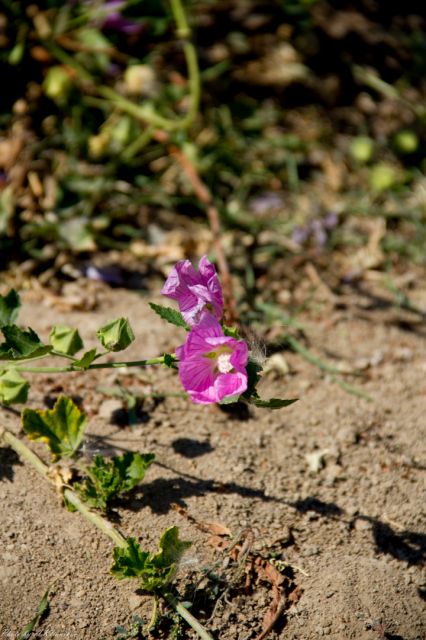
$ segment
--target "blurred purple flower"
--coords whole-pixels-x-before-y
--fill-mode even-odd
[[[292,239],[294,243],[301,246],[302,245],[307,241],[310,234],[310,230],[307,226],[303,227],[297,226],[293,229],[292,235]]]
[[[338,220],[337,213],[331,212],[326,215],[327,216],[315,218],[302,227],[298,226],[293,229],[292,235],[292,239],[294,243],[300,246],[304,245],[311,239],[313,240],[314,244],[317,248],[322,248],[326,245],[329,234],[330,231],[337,226]]]
[[[274,209],[278,209],[283,207],[283,199],[278,193],[270,191],[266,191],[251,200],[249,204],[250,209],[256,214],[260,215],[264,214],[269,211]]]
[[[319,219],[314,219],[311,224],[311,229],[314,240],[316,246],[322,248],[324,247],[327,241],[327,233],[323,225],[323,221]]]
[[[177,301],[183,317],[188,324],[192,326],[199,321],[202,313],[205,309],[209,310],[217,319],[221,318],[223,311],[223,299],[221,287],[214,265],[210,263],[205,255],[200,259],[198,267],[199,271],[195,270],[189,260],[179,261],[172,270],[161,291],[162,295]]]
[[[194,403],[201,404],[217,403],[231,397],[238,396],[246,390],[248,378],[246,368],[248,357],[248,347],[244,341],[225,336],[219,323],[210,313],[206,312],[202,316],[200,322],[189,332],[186,343],[176,350],[176,354],[179,360],[179,374],[182,384]]]
[[[102,7],[102,16],[99,23],[100,28],[118,31],[128,35],[133,35],[138,34],[146,28],[143,24],[122,16],[121,11],[126,8],[127,2],[126,0],[108,0]]]
[[[334,212],[330,212],[324,217],[323,222],[324,227],[328,230],[330,230],[336,227],[338,222],[338,215]]]
[[[121,271],[118,267],[112,266],[108,266],[99,268],[93,265],[88,265],[85,270],[85,275],[88,279],[105,282],[109,284],[119,285],[123,285],[124,281]]]

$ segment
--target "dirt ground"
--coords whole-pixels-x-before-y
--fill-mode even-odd
[[[387,300],[356,294],[343,304],[311,310],[302,320],[306,322],[313,350],[338,364],[363,369],[364,377],[351,381],[371,397],[371,401],[348,394],[329,377],[294,353],[283,352],[288,373],[270,372],[262,382],[262,396],[299,397],[296,404],[274,413],[255,408],[234,415],[214,406],[197,406],[180,397],[146,401],[135,425],[126,426],[121,400],[102,395],[97,389],[122,382],[139,393],[181,390],[174,371],[153,368],[124,373],[108,370],[78,374],[33,377],[30,407],[42,407],[62,393],[79,398],[90,416],[84,451],[110,453],[128,449],[156,453],[156,462],[148,471],[144,484],[116,509],[116,524],[123,533],[139,538],[142,547],[154,551],[163,528],[177,524],[182,538],[194,542],[179,571],[178,588],[189,592],[207,571],[228,576],[231,586],[215,606],[193,608],[217,640],[255,640],[273,596],[271,585],[254,573],[256,558],[268,559],[283,572],[285,597],[282,616],[268,636],[271,640],[356,639],[422,640],[426,638],[425,501],[426,328],[423,319],[393,307]],[[0,450],[0,639],[11,640],[34,615],[43,592],[52,585],[50,611],[33,637],[60,640],[101,640],[117,637],[116,626],[129,627],[135,614],[149,619],[152,600],[131,581],[118,582],[110,574],[112,543],[77,514],[66,512],[52,487],[4,445]],[[148,357],[171,350],[183,341],[183,332],[163,324],[149,309],[146,296],[97,284],[84,292],[97,298],[93,311],[69,311],[65,302],[32,290],[25,293],[20,323],[31,326],[46,340],[51,326],[60,322],[79,327],[88,347],[96,330],[106,320],[128,315],[137,337],[125,355],[126,359]],[[235,538],[250,547],[246,566],[231,561],[200,524],[215,522],[229,528]],[[1,423],[18,434],[18,414],[1,409]],[[426,291],[413,291],[415,303],[426,309]],[[198,586],[204,597],[213,583],[205,581]],[[195,638],[190,629],[178,637]],[[32,445],[44,457],[44,447]]]

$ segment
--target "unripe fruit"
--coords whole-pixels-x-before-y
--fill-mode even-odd
[[[352,158],[361,164],[365,164],[371,160],[373,155],[374,149],[374,144],[372,139],[368,137],[364,136],[360,136],[353,139],[349,147],[349,152]]]
[[[369,181],[371,189],[379,193],[387,190],[393,187],[397,182],[397,173],[395,169],[390,165],[384,164],[386,163],[382,163],[374,166],[371,170],[369,178]]]
[[[416,134],[412,131],[407,129],[408,130],[402,130],[395,134],[393,141],[395,148],[399,153],[404,154],[410,154],[416,151],[419,144],[419,140]]]

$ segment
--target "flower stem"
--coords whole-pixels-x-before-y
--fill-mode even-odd
[[[88,508],[80,499],[75,492],[68,488],[64,490],[64,498],[89,521],[112,540],[116,546],[123,548],[127,548],[127,542],[124,536],[123,536],[112,526],[110,522],[98,514]]]
[[[63,367],[29,367],[15,366],[14,368],[20,372],[33,373],[64,373],[94,369],[115,368],[138,367],[147,366],[160,364],[164,364],[164,356],[154,358],[136,361],[121,362],[99,363],[91,364],[90,366],[84,369],[73,364]]]

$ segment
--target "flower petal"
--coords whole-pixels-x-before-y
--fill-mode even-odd
[[[190,393],[191,400],[195,403],[200,404],[209,404],[216,403],[220,402],[217,392],[214,385],[205,390],[200,392],[196,391]]]
[[[208,259],[206,255],[203,255],[199,261],[198,268],[201,275],[205,280],[208,280],[214,276],[218,277],[217,276],[215,267]]]
[[[222,401],[224,398],[237,395],[241,395],[247,388],[247,374],[240,372],[234,373],[220,374],[215,381],[215,387],[219,401]]]
[[[220,282],[214,267],[204,255],[199,262],[199,271],[196,271],[189,260],[179,261],[172,270],[161,291],[162,294],[178,302],[180,311],[188,324],[194,325],[199,322],[203,310],[207,305],[218,319],[223,315],[223,301]]]
[[[185,389],[188,393],[197,392],[203,392],[214,385],[214,376],[212,363],[206,359],[198,358],[190,358],[180,361],[179,366],[179,375],[182,383]]]
[[[183,386],[195,403],[204,404],[217,403],[228,397],[241,395],[247,388],[248,378],[245,366],[248,359],[248,348],[245,342],[225,335],[220,324],[214,316],[204,310],[198,324],[192,328],[188,335],[186,343],[177,349],[176,353],[179,359],[179,373]],[[221,373],[222,357],[231,358],[226,362],[231,363],[234,370],[228,373]]]
[[[246,343],[242,340],[236,340],[233,351],[230,361],[233,366],[237,371],[245,373],[249,355],[248,347]]]

